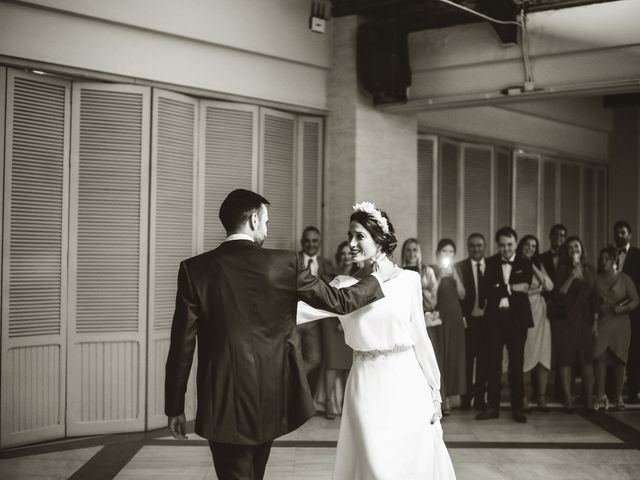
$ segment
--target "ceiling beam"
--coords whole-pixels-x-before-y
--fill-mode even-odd
[[[478,3],[483,7],[484,13],[493,18],[504,21],[516,21],[516,16],[517,12],[515,4],[512,0],[478,0]],[[489,22],[501,40],[502,44],[515,44],[518,40],[518,27],[513,24],[506,25],[493,22]]]

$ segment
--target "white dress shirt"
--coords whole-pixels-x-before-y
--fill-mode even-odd
[[[253,238],[246,234],[241,233],[237,233],[235,234],[229,235],[229,236],[225,238],[224,242],[232,241],[237,240],[248,240],[252,242],[254,242]]]
[[[484,315],[484,309],[479,307],[479,283],[477,275],[478,263],[480,266],[480,270],[484,276],[485,270],[485,259],[483,258],[479,261],[471,260],[472,270],[474,282],[475,294],[475,299],[473,309],[471,315],[474,317],[479,317]]]
[[[511,294],[511,290],[509,285],[509,281],[512,269],[512,265],[510,264],[504,263],[500,266],[502,267],[503,277],[504,283],[506,284],[509,294]],[[509,308],[510,306],[508,297],[504,297],[500,299],[499,308]],[[515,253],[508,260],[509,262],[513,262],[515,258]],[[501,258],[501,262],[505,259]]]
[[[620,273],[623,269],[626,258],[630,245],[631,244],[627,244],[624,248],[623,246],[624,252],[620,252],[618,255],[618,263],[617,261],[618,266],[618,270]]]
[[[318,272],[319,266],[317,258],[317,255],[313,256],[310,256],[305,253],[303,253],[303,263],[305,267],[309,267],[310,271],[311,274],[316,277],[318,276]]]

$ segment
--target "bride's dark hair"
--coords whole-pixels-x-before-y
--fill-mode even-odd
[[[397,241],[394,228],[386,212],[379,210],[382,216],[387,219],[389,233],[384,233],[381,226],[374,218],[364,211],[357,211],[353,212],[350,218],[350,222],[356,221],[364,227],[368,231],[375,243],[381,246],[381,251],[390,256],[397,246]]]

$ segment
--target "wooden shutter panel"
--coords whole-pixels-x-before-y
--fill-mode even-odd
[[[440,238],[449,238],[455,240],[458,238],[458,223],[459,219],[458,204],[458,190],[459,162],[460,148],[459,144],[445,140],[441,142],[441,153],[439,167],[440,174],[439,209]]]
[[[461,242],[465,242],[469,234],[476,232],[483,234],[487,238],[492,238],[492,223],[491,219],[492,205],[492,162],[493,152],[491,147],[480,145],[463,145],[462,151],[463,157],[463,227]],[[462,250],[462,244],[459,248]]]
[[[434,183],[434,173],[437,142],[436,137],[420,135],[418,141],[418,214],[418,237],[421,247],[423,262],[428,264],[433,262],[435,245],[434,245],[436,230],[434,223],[434,196],[435,192]]]
[[[567,227],[569,236],[574,235],[580,235],[580,166],[576,164],[564,163],[560,163],[561,179],[561,221]]]
[[[556,213],[557,209],[556,194],[556,163],[550,159],[543,162],[543,171],[542,200],[543,204],[542,211],[543,217],[542,221],[541,236],[539,239],[541,252],[549,248],[549,240],[548,235],[553,225],[558,222]]]
[[[322,119],[313,117],[298,117],[299,171],[298,184],[301,190],[299,197],[299,211],[300,215],[298,220],[297,235],[300,238],[303,228],[309,226],[314,226],[321,229],[322,170],[323,140]]]
[[[494,176],[495,189],[494,194],[494,231],[501,227],[511,225],[512,221],[512,214],[511,209],[512,203],[511,192],[512,168],[511,152],[503,148],[497,148],[495,153],[496,157],[496,161]],[[490,232],[490,236],[487,240],[490,245],[495,245],[492,240],[494,232]]]
[[[539,239],[539,209],[540,192],[539,183],[539,169],[541,161],[539,155],[516,152],[514,161],[515,175],[513,199],[514,209],[514,219],[513,226],[517,232],[519,238],[529,234],[536,235]]]
[[[164,413],[164,391],[165,367],[170,341],[170,331],[175,305],[178,266],[181,261],[194,255],[196,251],[196,213],[198,100],[171,92],[153,89],[153,110],[151,147],[151,176],[149,262],[148,403],[147,428],[159,428],[166,425],[166,417]],[[192,373],[185,409],[188,419],[192,419],[195,413],[194,377]],[[194,355],[194,369],[196,364]]]
[[[258,107],[221,102],[202,101],[200,108],[200,187],[201,218],[199,223],[203,226],[201,251],[216,248],[224,239],[226,234],[219,218],[219,209],[222,202],[231,191],[239,188],[257,190],[258,124]]]
[[[71,170],[70,311],[68,406],[68,435],[75,435],[139,430],[144,429],[146,336],[148,201],[149,182],[148,177],[150,101],[150,89],[136,86],[78,83],[73,86]]]
[[[68,166],[70,99],[70,82],[10,70],[0,69],[0,99],[4,107],[5,83],[6,78],[6,144],[4,186],[4,206],[2,280],[2,422],[1,447],[7,447],[65,436],[65,429],[66,303],[68,204]]]
[[[297,177],[295,157],[295,147],[296,123],[294,115],[268,109],[261,108],[260,137],[260,190],[265,198],[270,202],[268,235],[264,245],[269,248],[292,249],[295,244],[296,193],[295,182]]]
[[[597,227],[596,206],[595,202],[596,196],[595,176],[593,167],[589,166],[582,166],[583,184],[581,190],[582,215],[583,219],[582,224],[582,235],[584,246],[589,257],[593,264],[597,262],[598,242],[596,237]]]

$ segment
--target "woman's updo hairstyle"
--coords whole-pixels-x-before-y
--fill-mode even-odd
[[[397,246],[397,241],[394,228],[386,212],[379,210],[381,214],[387,221],[389,233],[384,233],[381,226],[373,216],[363,211],[357,211],[353,212],[350,218],[350,222],[357,222],[363,226],[368,231],[375,243],[381,246],[381,251],[387,255],[390,256]]]

